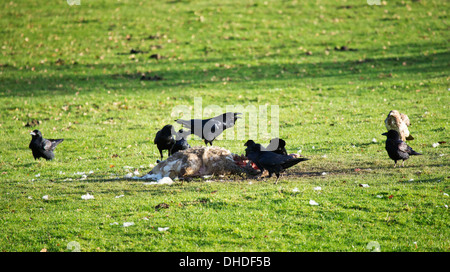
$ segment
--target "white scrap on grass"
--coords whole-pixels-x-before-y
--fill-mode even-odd
[[[360,187],[365,187],[363,188],[371,187],[367,184],[360,184]]]
[[[292,191],[293,192],[299,192],[299,190],[296,186]]]
[[[445,196],[449,196],[449,194],[445,193],[442,194]]]
[[[383,198],[383,195],[378,195],[375,197],[379,198]]]
[[[311,201],[310,199],[309,204],[313,206],[319,205],[316,201],[312,200]]]
[[[110,223],[110,225],[118,225],[118,222],[112,222],[114,223]]]
[[[119,198],[124,197],[123,193],[122,195],[115,196],[115,198]]]
[[[124,222],[123,225],[123,227],[128,227],[134,225],[134,222]]]
[[[164,177],[157,180],[158,181],[150,182],[146,182],[142,184],[147,185],[164,184],[171,185],[175,182],[169,177]]]
[[[162,179],[162,176],[159,174],[147,174],[141,177],[136,177],[138,176],[133,177],[133,179],[146,180],[154,180],[156,181]]]
[[[322,188],[319,186],[317,187],[312,188],[317,191],[321,190]]]
[[[162,231],[160,232],[165,231],[166,231],[170,228],[168,227],[158,227],[158,231]]]
[[[373,138],[372,141],[374,143],[376,143],[377,142],[376,138]]]
[[[89,194],[88,192],[86,195],[82,195],[81,198],[85,200],[94,199],[94,196]]]
[[[326,172],[322,172],[321,175],[323,175],[323,176],[328,174]]]
[[[35,177],[40,177],[40,173],[38,174],[36,174]]]
[[[434,147],[434,148],[440,145],[439,143],[434,143],[433,142],[432,147]]]
[[[47,195],[45,195],[41,198],[44,200],[48,200],[49,196]]]
[[[147,179],[156,180],[160,179],[162,177],[152,174],[147,174],[141,177],[139,177],[140,174],[138,170],[136,169],[133,173],[129,173],[124,176],[126,178],[138,179],[147,180]]]

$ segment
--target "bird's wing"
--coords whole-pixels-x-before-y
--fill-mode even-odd
[[[157,144],[157,142],[160,136],[161,132],[162,131],[158,131],[155,136],[154,140],[154,144]]]
[[[401,141],[397,141],[398,150],[402,152],[409,153],[411,153],[412,149],[412,148],[408,146],[405,142]]]
[[[44,150],[49,151],[53,151],[59,143],[60,143],[65,139],[43,139],[43,146]]]
[[[401,115],[400,113],[401,118],[406,125],[409,126],[410,126],[410,120],[406,114],[401,113]]]
[[[290,159],[290,156],[289,158],[285,158],[285,156],[269,151],[263,151],[265,152],[261,152],[259,158],[258,156],[258,160],[261,164],[268,165],[275,165],[284,163],[287,159]]]
[[[212,140],[214,139],[223,132],[223,123],[218,120],[211,118],[212,119],[204,120],[202,128],[203,139],[204,138],[208,140]]]

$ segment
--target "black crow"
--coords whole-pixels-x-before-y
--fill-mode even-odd
[[[47,160],[52,160],[55,156],[53,152],[58,144],[62,142],[65,139],[44,139],[42,136],[41,132],[39,130],[35,130],[30,133],[32,135],[32,139],[29,145],[29,147],[32,151],[33,156],[35,160],[37,159],[44,158]]]
[[[164,150],[168,150],[168,156],[172,155],[171,154],[171,149],[174,144],[175,144],[175,140],[172,133],[174,130],[172,125],[165,125],[162,129],[157,132],[154,140],[154,144],[156,144],[160,154],[162,160],[163,156],[162,151]]]
[[[255,164],[260,170],[261,171],[260,174],[262,174],[264,170],[263,166],[260,164],[259,164],[258,160],[259,152],[256,151],[266,151],[264,147],[259,144],[256,144],[253,140],[249,140],[243,145],[248,147],[245,150],[245,156]]]
[[[242,117],[236,116],[243,113],[228,112],[221,115],[208,119],[198,119],[184,120],[180,119],[174,120],[178,123],[189,129],[190,129],[190,134],[194,134],[203,139],[206,145],[209,143],[211,146],[215,138],[219,136],[224,130],[234,126],[237,119]]]
[[[287,152],[285,148],[286,144],[286,143],[283,139],[277,138],[272,138],[268,146],[267,145],[266,150],[271,151],[275,153],[283,155],[287,155]]]
[[[269,179],[274,172],[277,178],[275,184],[277,184],[280,174],[283,170],[293,166],[302,161],[309,160],[305,158],[295,158],[291,156],[287,155],[278,154],[267,150],[259,144],[256,144],[251,140],[246,143],[247,147],[246,149],[246,153],[249,159],[253,162],[261,169],[261,173],[266,169],[269,173]]]
[[[422,154],[415,151],[410,147],[403,141],[400,139],[400,135],[397,131],[393,130],[389,130],[388,132],[381,134],[387,136],[386,144],[385,147],[388,154],[391,159],[395,162],[394,166],[395,168],[398,160],[402,160],[402,166],[404,166],[404,161],[408,159],[410,155],[422,155]]]
[[[176,141],[172,147],[171,150],[171,155],[181,150],[185,150],[189,148],[190,148],[190,146],[187,141],[186,138],[189,132],[184,132],[183,129],[180,129],[177,134],[176,137]]]

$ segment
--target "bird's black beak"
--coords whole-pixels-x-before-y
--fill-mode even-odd
[[[235,117],[236,119],[243,118],[240,116],[237,115],[242,115],[242,113],[235,113]]]
[[[381,135],[387,136],[387,132],[383,133]]]

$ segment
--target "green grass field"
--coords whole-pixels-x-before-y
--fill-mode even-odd
[[[450,252],[449,179],[449,112],[450,68],[448,2],[427,0],[381,1],[380,5],[368,5],[366,0],[276,1],[187,0],[173,1],[80,1],[80,5],[68,5],[66,1],[47,1],[13,0],[0,3],[1,44],[0,65],[0,251],[38,251],[61,252],[74,251],[268,251],[319,251],[368,252],[377,248],[384,252],[402,251]],[[300,153],[311,159],[286,171],[276,186],[273,179],[213,178],[211,183],[201,179],[172,185],[146,185],[144,181],[123,178],[130,171],[138,170],[141,175],[151,170],[160,155],[153,141],[156,131],[177,119],[170,113],[178,106],[192,107],[200,97],[204,111],[208,106],[279,107],[279,136],[287,141],[289,153]],[[407,114],[412,124],[409,129],[415,138],[407,143],[424,155],[410,158],[404,168],[394,168],[384,148],[385,117],[393,108]],[[56,159],[52,161],[35,161],[28,146],[33,129],[39,129],[46,138],[65,138],[56,150]],[[224,139],[213,142],[237,154],[243,154],[245,139]],[[191,146],[204,145],[198,138],[189,138]],[[141,75],[158,77],[162,80],[141,80]],[[270,138],[255,139],[265,145]],[[248,119],[242,124],[249,133]],[[88,192],[94,199],[82,199]],[[164,202],[168,208],[154,208]],[[311,199],[320,205],[309,205]],[[352,50],[336,50],[344,46]]]

